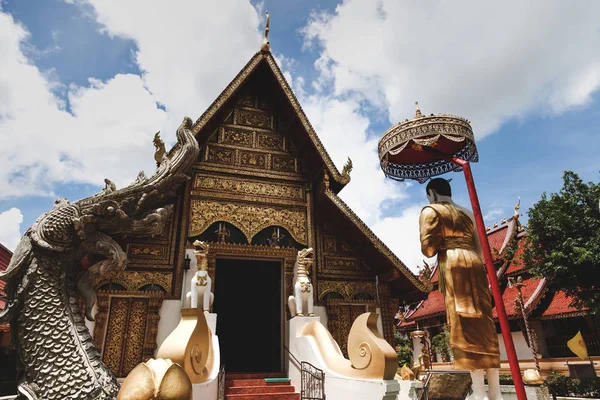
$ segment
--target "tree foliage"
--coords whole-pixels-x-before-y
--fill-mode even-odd
[[[398,331],[394,329],[394,346],[396,350],[398,357],[398,364],[401,368],[406,363],[410,368],[413,364],[412,362],[411,339],[407,335],[403,334]]]
[[[450,362],[450,358],[452,353],[452,349],[450,345],[450,333],[448,328],[445,323],[441,332],[431,338],[431,346],[435,352],[441,356],[443,362]]]
[[[530,209],[527,233],[528,238],[523,257],[526,267],[537,276],[550,277],[552,287],[563,290],[574,299],[573,307],[581,308],[588,307],[591,313],[598,313],[600,309],[600,184],[590,182],[586,184],[574,172],[566,171],[563,176],[563,186],[559,193],[543,194],[541,200]]]

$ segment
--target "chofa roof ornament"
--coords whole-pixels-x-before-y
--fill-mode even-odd
[[[270,18],[268,12],[269,11],[265,12],[265,24],[263,40],[261,46],[261,51],[264,52],[269,52],[270,50],[270,42],[268,37],[269,33]]]
[[[414,179],[421,183],[432,177],[452,171],[461,171],[460,166],[446,159],[440,159],[438,152],[460,158],[464,160],[474,162],[478,162],[478,155],[470,122],[463,118],[449,114],[439,114],[423,115],[416,101],[416,113],[414,118],[399,123],[393,126],[385,132],[379,142],[378,149],[381,167],[387,177],[397,180]],[[424,147],[428,147],[428,151],[424,151]]]

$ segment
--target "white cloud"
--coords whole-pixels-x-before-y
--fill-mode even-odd
[[[320,51],[319,67],[324,76],[333,80],[334,94],[357,93],[389,112],[391,123],[413,116],[414,100],[419,100],[422,110],[427,113],[450,112],[469,118],[480,137],[494,131],[508,118],[521,117],[530,112],[561,112],[571,107],[585,104],[600,86],[600,3],[592,1],[569,3],[558,0],[523,2],[515,0],[501,2],[447,1],[347,0],[332,12],[316,13],[304,31],[307,46],[318,44]]]
[[[217,0],[188,0],[166,1],[126,0],[114,2],[99,0],[77,0],[76,3],[89,4],[94,8],[96,18],[106,33],[135,41],[138,49],[135,55],[136,61],[143,73],[143,82],[157,101],[165,106],[171,120],[169,134],[174,135],[174,129],[185,115],[195,120],[219,94],[260,47],[259,18],[257,11],[248,0],[221,1]]]
[[[435,258],[428,258],[422,255],[419,234],[419,217],[422,206],[411,206],[403,209],[401,216],[397,217],[386,217],[380,220],[373,226],[373,230],[386,245],[415,273],[417,273],[417,267],[423,267],[423,260],[427,261],[431,266]]]
[[[21,238],[20,226],[23,221],[23,215],[19,209],[14,207],[6,211],[0,213],[0,243],[13,252]]]
[[[102,185],[104,177],[113,180],[119,188],[132,181],[143,167],[149,176],[154,169],[152,136],[160,129],[166,142],[173,142],[175,129],[185,115],[197,118],[232,78],[259,46],[260,38],[257,32],[258,16],[249,2],[198,2],[190,0],[170,3],[135,1],[95,4],[98,19],[108,33],[135,40],[139,50],[135,56],[144,75],[119,74],[104,82],[91,78],[85,88],[73,85],[66,88],[69,110],[64,99],[58,98],[53,91],[62,84],[52,79],[53,74],[39,70],[22,50],[30,47],[27,29],[0,9],[0,183],[4,189],[0,198],[31,195],[52,195],[55,184],[75,182]],[[158,107],[157,103],[165,106],[166,112]]]

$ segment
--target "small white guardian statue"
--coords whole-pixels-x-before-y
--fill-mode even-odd
[[[308,272],[313,262],[314,251],[311,247],[298,251],[297,258],[294,267],[294,296],[289,296],[288,301],[289,310],[292,316],[304,316],[303,312],[306,311],[309,317],[315,316],[313,309],[313,287],[308,276]]]
[[[197,268],[191,280],[191,287],[186,296],[189,302],[191,308],[198,308],[198,300],[201,299],[204,313],[208,313],[211,311],[214,298],[214,294],[211,292],[212,288],[212,282],[208,272],[208,262],[207,257],[209,249],[209,245],[204,242],[196,240],[193,244],[196,249],[194,252],[197,262]]]

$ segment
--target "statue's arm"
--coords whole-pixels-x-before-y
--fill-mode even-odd
[[[442,234],[442,226],[438,214],[433,208],[428,206],[424,208],[421,212],[419,220],[421,250],[423,255],[427,257],[432,257],[437,254],[443,239]]]

